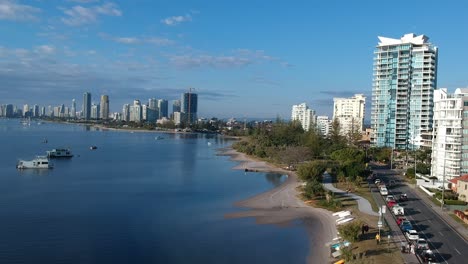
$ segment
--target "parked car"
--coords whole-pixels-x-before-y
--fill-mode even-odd
[[[377,179],[373,182],[377,185],[382,181],[379,179]]]
[[[398,226],[400,226],[402,222],[406,220],[407,221],[406,217],[402,216],[401,216],[397,218],[396,222]]]
[[[388,207],[391,208],[399,204],[394,200],[391,200],[387,202]]]
[[[386,187],[381,187],[380,189],[380,193],[383,197],[384,196],[388,195],[388,191]]]
[[[393,214],[396,216],[402,216],[406,213],[404,213],[404,208],[401,206],[397,204],[393,205],[391,209],[392,209]]]
[[[429,250],[424,250],[419,252],[420,259],[424,262],[422,263],[435,264],[441,263],[437,260],[437,258],[434,252],[433,251],[428,249]]]
[[[386,198],[386,202],[388,202],[392,200],[395,200],[395,197],[392,195],[388,195]]]
[[[410,229],[412,230],[408,230],[405,234],[407,238],[411,241],[415,241],[419,239],[419,236],[416,230]]]
[[[427,242],[424,238],[419,238],[416,242],[415,244],[416,248],[416,249],[421,250],[428,250],[429,248],[429,246]]]
[[[403,221],[400,227],[401,228],[403,232],[405,232],[409,230],[412,230],[413,228],[412,224],[408,221]]]
[[[390,180],[388,183],[389,186],[391,187],[396,185],[396,181],[394,180]]]

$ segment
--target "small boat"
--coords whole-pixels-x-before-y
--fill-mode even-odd
[[[90,150],[96,150],[97,148],[97,146],[90,146]]]
[[[164,138],[160,136],[156,136],[155,139],[156,140],[160,140],[164,139]]]
[[[16,166],[17,169],[49,169],[53,168],[53,166],[49,161],[48,157],[46,156],[36,156],[36,158],[30,161],[23,160],[19,160]]]
[[[213,144],[211,142],[207,142],[207,145],[210,146]]]
[[[50,158],[69,158],[73,157],[73,155],[70,149],[66,148],[68,149],[54,149],[50,151],[47,151],[47,156]]]

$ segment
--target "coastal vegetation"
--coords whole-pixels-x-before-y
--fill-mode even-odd
[[[388,160],[390,153],[387,149],[374,149],[368,151],[367,146],[359,141],[355,132],[344,136],[340,131],[340,127],[337,121],[333,121],[329,135],[325,138],[316,128],[309,131],[303,131],[300,123],[295,121],[287,122],[279,120],[269,126],[256,127],[251,134],[233,145],[236,150],[276,164],[281,164],[285,168],[291,170],[297,170],[297,175],[304,183],[303,194],[306,199],[321,199],[323,204],[328,204],[332,207],[340,207],[331,195],[326,193],[322,186],[322,175],[326,170],[335,178],[353,185],[358,185],[371,173],[366,164],[369,158],[368,154],[375,156],[377,159]]]

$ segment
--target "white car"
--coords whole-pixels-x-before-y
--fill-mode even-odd
[[[386,202],[388,202],[392,200],[395,200],[395,197],[392,195],[388,195],[386,198]]]
[[[377,185],[382,181],[380,179],[376,179],[374,183]]]
[[[424,238],[419,238],[416,242],[416,249],[428,250],[429,248],[429,246],[427,242]]]
[[[410,229],[412,230],[408,230],[406,233],[406,235],[409,240],[416,241],[419,239],[419,236],[416,230]]]
[[[380,193],[383,197],[384,196],[388,195],[388,192],[387,188],[383,187],[380,188]]]

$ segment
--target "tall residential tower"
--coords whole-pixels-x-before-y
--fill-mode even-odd
[[[348,135],[351,133],[361,133],[363,129],[364,118],[365,112],[365,98],[363,94],[357,94],[350,98],[334,98],[333,120],[337,119],[340,125],[340,130],[342,135]]]
[[[91,116],[91,93],[87,92],[85,92],[83,96],[82,116],[85,120],[90,120]]]
[[[398,39],[379,37],[379,42],[374,53],[374,65],[372,99],[371,122],[372,133],[371,138],[371,145],[378,147],[388,147],[396,149],[409,149],[418,148],[418,144],[414,144],[416,138],[420,137],[421,133],[432,130],[433,114],[433,96],[437,83],[437,57],[438,49],[430,43],[425,35],[406,34],[402,38]]]
[[[100,118],[103,119],[108,119],[109,117],[109,99],[108,95],[101,95],[100,110]]]
[[[309,131],[312,126],[316,123],[316,120],[315,111],[309,108],[306,104],[307,103],[303,103],[301,104],[292,106],[292,111],[291,118],[292,120],[296,120],[300,122],[304,131]]]

